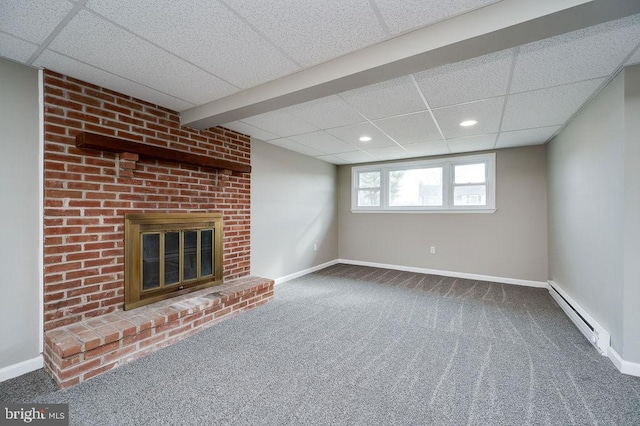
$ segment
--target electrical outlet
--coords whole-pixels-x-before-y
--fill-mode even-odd
[[[313,246],[313,250],[316,251],[317,251],[317,244],[314,244]]]
[[[430,247],[430,252],[431,254],[435,254],[436,252],[436,248],[433,246]]]

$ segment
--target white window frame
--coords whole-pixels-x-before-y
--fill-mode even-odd
[[[352,168],[351,203],[351,211],[355,213],[492,213],[496,211],[496,181],[495,152],[486,154],[481,154],[424,160],[357,166]],[[442,167],[443,173],[443,206],[408,206],[398,207],[389,205],[389,175],[390,171],[407,170],[418,168]],[[486,205],[474,206],[453,206],[455,182],[454,177],[455,165],[478,164],[485,163]],[[380,206],[358,206],[358,173],[379,171],[381,179],[380,186]]]

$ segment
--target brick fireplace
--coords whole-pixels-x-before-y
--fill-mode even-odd
[[[217,170],[169,161],[156,160],[128,152],[117,153],[76,148],[75,141],[79,133],[88,132],[183,152],[217,158],[251,166],[250,137],[222,128],[198,131],[180,126],[177,112],[49,71],[44,72],[44,295],[45,367],[62,387],[72,385],[181,338],[227,316],[268,301],[273,296],[273,282],[250,276],[250,174]],[[155,305],[124,312],[124,233],[125,213],[163,213],[216,212],[223,216],[223,288],[213,287]]]

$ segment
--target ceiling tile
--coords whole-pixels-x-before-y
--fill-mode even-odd
[[[106,88],[176,111],[180,111],[195,106],[193,104],[145,86],[75,60],[51,51],[45,50],[36,60],[33,65],[47,68],[65,75],[72,76],[81,80],[91,82],[96,85]]]
[[[415,0],[291,1],[263,2],[240,0],[192,0],[187,2],[171,0],[86,0],[86,5],[71,19],[74,0],[3,0],[0,4],[0,56],[25,62],[62,21],[66,24],[34,64],[179,111],[238,92],[240,88],[256,85],[385,40],[400,33],[427,26],[499,1],[495,0]],[[440,67],[230,123],[228,127],[304,154],[340,162],[358,162],[431,155],[542,143],[562,127],[622,63],[640,63],[640,14],[516,48]],[[466,118],[476,118],[480,124],[471,128],[460,128],[457,123]],[[513,65],[512,95],[504,97]],[[432,121],[420,92],[425,96],[438,123]],[[365,134],[374,138],[368,143],[360,143],[357,138]],[[443,142],[438,125],[447,139]]]
[[[374,124],[376,125],[394,139],[398,143],[402,145],[442,139],[441,135],[431,116],[428,112],[419,112],[375,121]]]
[[[418,92],[412,80],[409,76],[394,79],[342,93],[340,97],[356,109],[370,120],[388,117],[425,110],[426,106],[420,97]]]
[[[362,149],[366,149],[393,146],[397,144],[372,124],[367,122],[353,125],[336,128],[327,130],[327,132],[347,143],[355,147],[359,147]],[[359,138],[366,135],[372,138],[372,140],[368,142],[360,142]]]
[[[501,115],[503,110],[504,98],[500,97],[485,100],[432,110],[435,118],[447,139],[492,133],[496,133],[499,129]],[[479,121],[476,125],[468,127],[463,127],[459,125],[460,122],[473,119]]]
[[[625,65],[625,66],[629,66],[633,65],[640,64],[640,45],[639,45],[633,55],[627,61]]]
[[[606,79],[596,79],[577,83],[511,95],[508,97],[501,131],[518,130],[564,124],[589,98]]]
[[[300,118],[320,128],[326,129],[336,127],[363,122],[365,120],[354,108],[350,106],[337,96],[331,96],[304,103],[287,108],[287,111]]]
[[[381,161],[390,160],[403,159],[409,157],[408,152],[404,149],[398,146],[394,146],[392,147],[378,148],[368,149],[367,152],[374,156],[377,160]]]
[[[504,148],[522,146],[543,144],[562,127],[560,126],[548,126],[550,127],[545,127],[530,129],[520,130],[505,132],[501,132],[498,137],[496,144],[496,148]]]
[[[317,131],[319,132],[314,132],[290,137],[289,139],[312,148],[326,154],[334,154],[353,151],[355,147],[339,139],[324,131]]]
[[[225,124],[222,126],[230,129],[244,134],[249,135],[253,138],[259,139],[263,141],[268,141],[272,139],[276,139],[280,138],[280,136],[263,130],[254,126],[248,124],[241,121],[233,121],[235,122]]]
[[[324,153],[286,138],[277,139],[271,140],[268,143],[293,151],[306,155],[310,156],[314,156],[323,155]]]
[[[96,67],[176,97],[197,105],[225,96],[236,91],[234,87],[212,75],[180,59],[126,31],[82,9],[68,24],[52,42],[49,46],[50,49]]]
[[[360,163],[376,161],[375,157],[367,152],[358,150],[351,152],[338,154],[334,155],[336,157],[345,161],[349,163]]]
[[[367,0],[280,1],[275,2],[236,0],[224,0],[229,5],[298,63],[304,66],[311,66],[373,44],[387,37]]]
[[[24,62],[35,52],[38,47],[37,45],[20,39],[0,32],[0,57],[5,57],[20,62]]]
[[[520,47],[515,66],[511,93],[526,91],[605,76],[613,72],[637,45],[640,38],[640,14],[554,37]]]
[[[72,3],[66,1],[56,0],[40,0],[36,1],[14,0],[2,0],[0,14],[0,31],[10,34],[27,41],[38,44],[42,43],[64,18],[73,7]],[[4,46],[0,49],[4,50]]]
[[[382,16],[391,33],[395,35],[404,32],[414,29],[430,25],[496,2],[501,0],[449,0],[445,2],[441,0],[411,0],[407,1],[387,0],[374,0]]]
[[[431,108],[458,104],[493,97],[505,95],[507,91],[510,72],[513,59],[513,50],[507,50],[436,68],[415,74],[417,82]]]
[[[337,165],[349,164],[350,163],[345,160],[344,160],[332,155],[323,155],[319,156],[315,156],[316,159]]]
[[[430,156],[437,155],[441,155],[450,153],[447,143],[444,140],[425,142],[414,144],[405,145],[403,146],[408,152],[411,157]]]
[[[203,68],[221,78],[239,87],[245,88],[292,73],[300,68],[279,51],[221,3],[208,0],[192,0],[178,3],[174,0],[116,0],[104,1],[90,0],[86,5],[91,9],[157,45]],[[251,62],[260,66],[248,66],[247,58],[251,58]],[[180,30],[167,32],[167,28],[175,28]]]
[[[312,132],[318,130],[315,126],[283,110],[276,110],[270,112],[243,119],[243,122],[279,136],[284,137]]]
[[[487,135],[483,135],[461,138],[447,140],[451,153],[460,153],[478,151],[494,149],[496,134],[489,134]]]

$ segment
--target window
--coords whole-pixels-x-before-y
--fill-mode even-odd
[[[453,164],[453,171],[454,176],[453,183],[454,191],[453,206],[485,206],[487,203],[487,183],[486,170],[487,168],[485,163],[475,163],[471,164]]]
[[[490,212],[495,211],[495,154],[483,154],[439,159],[397,163],[392,163],[354,167],[352,177],[352,211],[357,212]]]
[[[370,207],[380,206],[380,171],[373,171],[369,172],[365,171],[357,174],[358,189],[357,192],[358,205]]]

